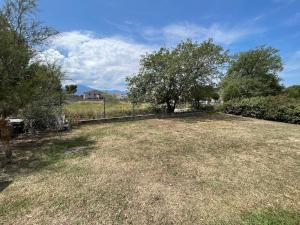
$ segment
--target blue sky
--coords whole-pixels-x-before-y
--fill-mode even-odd
[[[285,85],[300,84],[300,0],[212,0],[206,1],[194,0],[74,0],[40,0],[38,16],[43,23],[53,27],[61,32],[60,36],[50,42],[48,48],[41,57],[62,64],[71,82],[85,85],[101,89],[125,89],[124,78],[138,71],[140,55],[156,50],[161,46],[173,46],[181,40],[188,38],[201,41],[211,37],[219,44],[234,53],[265,44],[280,49],[280,53],[283,58],[285,69],[280,75]]]

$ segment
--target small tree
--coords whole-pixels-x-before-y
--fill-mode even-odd
[[[66,93],[70,95],[74,95],[77,91],[77,85],[67,85],[65,86],[66,92]]]
[[[285,89],[284,92],[284,93],[288,95],[288,97],[293,98],[295,98],[300,99],[300,85],[294,85],[292,86],[291,86]]]
[[[168,113],[173,113],[179,100],[189,97],[193,87],[197,85],[202,86],[211,84],[222,75],[222,67],[227,60],[227,52],[223,50],[223,48],[214,44],[212,40],[209,40],[202,43],[192,42],[190,39],[177,45],[175,49],[162,48],[158,51],[151,54],[148,54],[141,59],[141,67],[139,72],[137,75],[127,78],[129,94],[129,97],[132,102],[139,102],[143,101],[164,107]]]
[[[64,98],[64,94],[61,82],[63,75],[60,68],[54,65],[41,65],[36,63],[29,66],[30,74],[33,74],[32,79],[29,80],[27,84],[27,89],[29,90],[30,98],[30,102],[28,99],[28,104],[21,110],[21,114],[24,119],[25,117],[25,127],[35,133],[36,130],[40,130],[53,129],[58,128],[60,118],[62,114],[62,105]]]

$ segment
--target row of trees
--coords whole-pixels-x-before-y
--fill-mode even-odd
[[[249,51],[243,52],[232,56],[220,46],[214,43],[210,40],[199,43],[188,40],[181,43],[174,48],[162,48],[158,51],[142,57],[140,71],[136,74],[127,78],[129,94],[130,99],[134,102],[148,102],[160,107],[165,107],[167,112],[173,112],[177,104],[182,101],[189,102],[195,107],[199,107],[201,100],[218,98],[219,93],[225,102],[236,98],[244,98],[258,96],[265,96],[276,95],[282,92],[284,88],[280,83],[279,73],[283,70],[282,60],[277,49],[267,46],[261,46]],[[296,91],[293,89],[294,96]]]
[[[46,43],[49,38],[57,35],[57,32],[51,28],[43,26],[35,20],[36,0],[7,0],[0,12],[0,109],[0,121],[1,119],[0,135],[1,139],[6,143],[8,138],[7,133],[8,126],[6,120],[7,117],[22,116],[25,120],[26,124],[29,129],[44,129],[55,126],[57,122],[57,117],[61,111],[61,106],[63,99],[63,89],[61,83],[63,75],[59,66],[36,61],[36,56]],[[6,153],[7,157],[11,157],[11,152],[6,148]]]

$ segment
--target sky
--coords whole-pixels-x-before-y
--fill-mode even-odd
[[[182,40],[189,38],[196,41],[201,41],[211,38],[233,54],[254,48],[261,45],[269,45],[279,49],[284,63],[284,70],[280,75],[283,84],[288,86],[300,83],[300,0],[180,0],[48,0],[40,0],[37,17],[43,24],[53,27],[61,32],[59,36],[50,41],[41,58],[61,65],[66,74],[68,82],[87,86],[98,89],[115,89],[122,90],[126,89],[125,77],[138,72],[140,56],[156,50],[161,46],[172,47]],[[0,0],[1,5],[4,0]]]

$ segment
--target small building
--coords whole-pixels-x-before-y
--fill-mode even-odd
[[[86,100],[96,100],[103,99],[103,92],[96,90],[91,90],[93,91],[88,91],[83,93],[83,99]]]

